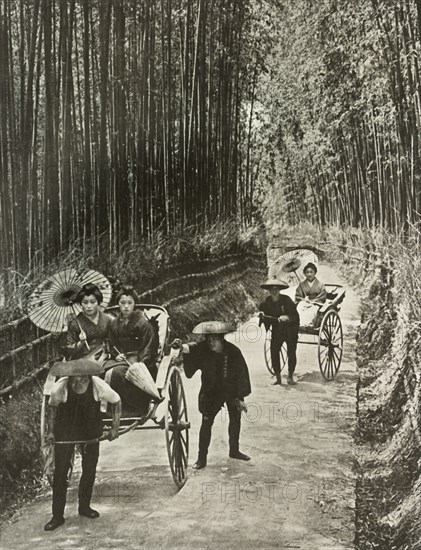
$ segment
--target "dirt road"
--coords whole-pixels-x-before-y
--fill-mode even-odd
[[[229,339],[241,347],[250,368],[253,392],[247,401],[249,409],[242,422],[241,449],[253,458],[249,463],[228,459],[226,411],[216,418],[207,469],[199,472],[192,471],[185,487],[178,493],[170,476],[166,454],[164,433],[159,431],[129,433],[113,443],[106,442],[102,446],[93,506],[101,512],[100,519],[90,520],[78,516],[74,488],[69,495],[65,525],[51,533],[44,533],[43,526],[50,517],[51,497],[46,498],[27,507],[14,522],[3,529],[0,540],[0,550],[112,549],[165,548],[242,549],[289,548],[314,550],[353,549],[354,483],[352,468],[352,432],[355,414],[355,390],[354,337],[359,318],[357,297],[349,288],[340,314],[345,328],[345,350],[343,363],[335,382],[324,382],[318,369],[316,346],[299,346],[297,374],[298,386],[274,386],[263,360],[263,335],[258,332],[255,318]],[[197,395],[200,381],[197,374],[194,379],[185,381],[191,422],[190,465],[195,461],[200,417],[197,411]],[[319,273],[321,279],[328,282],[341,282],[330,266],[321,266]],[[72,479],[75,486],[78,475]]]

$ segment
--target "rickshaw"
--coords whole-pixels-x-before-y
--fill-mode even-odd
[[[338,373],[341,364],[343,352],[343,331],[342,324],[339,314],[341,304],[345,297],[346,290],[342,285],[334,283],[325,283],[327,294],[327,299],[325,303],[316,304],[319,308],[315,323],[311,326],[300,326],[298,344],[317,345],[318,361],[321,374],[326,381],[333,381]],[[300,248],[291,250],[278,258],[275,264],[275,271],[272,266],[272,274],[281,275],[284,281],[292,283],[301,282],[296,271],[304,262],[311,261],[317,264],[319,260],[313,250]],[[271,344],[272,331],[270,327],[266,332],[264,347],[264,357],[268,371],[273,375],[275,374],[272,367],[270,350]],[[280,350],[281,373],[287,362],[287,354],[285,343]],[[277,319],[267,316],[261,316],[262,321],[272,321]],[[280,268],[276,272],[276,264]]]
[[[186,483],[187,476],[190,424],[188,420],[187,404],[179,367],[173,364],[173,359],[180,351],[171,349],[168,344],[170,319],[167,310],[162,306],[151,304],[136,304],[135,309],[141,310],[147,319],[156,319],[157,323],[159,345],[156,360],[158,371],[154,389],[155,396],[151,398],[147,412],[142,416],[121,416],[119,436],[132,431],[156,429],[164,430],[170,469],[175,483],[179,489]],[[46,292],[49,300],[51,295],[55,304],[59,303],[62,316],[77,313],[73,298],[83,285],[80,272],[72,278],[62,271],[39,286],[33,294],[32,304],[29,308],[30,316],[38,326],[47,327],[36,313],[37,308],[46,308]],[[41,412],[41,442],[45,442],[46,427],[47,423],[46,412],[51,384],[51,376],[44,388]],[[107,371],[108,352],[105,345],[90,352],[86,357],[98,361]],[[104,435],[97,440],[75,442],[87,444],[105,440],[107,432],[111,424],[111,419],[105,418],[103,421]],[[91,270],[85,270],[82,275],[85,280],[90,278],[95,284],[106,278],[99,279],[99,274]],[[118,306],[103,308],[106,314],[115,317],[119,310]],[[60,289],[51,291],[51,281],[55,282],[56,276],[60,275]],[[51,331],[60,332],[58,323]],[[106,290],[100,287],[104,295]],[[67,442],[56,442],[56,444],[62,444]],[[111,292],[107,300],[111,298]]]

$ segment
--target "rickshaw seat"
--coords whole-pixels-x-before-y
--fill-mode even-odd
[[[167,335],[168,319],[168,315],[160,308],[152,306],[144,309],[144,313],[148,320],[153,318],[157,318],[158,326],[159,351],[163,349],[165,344]]]
[[[326,303],[320,308],[319,313],[322,314],[326,312],[327,310],[333,306],[335,307],[339,305],[343,301],[345,297],[346,289],[344,288],[340,288],[335,292],[329,293],[328,291],[327,295],[328,299]]]

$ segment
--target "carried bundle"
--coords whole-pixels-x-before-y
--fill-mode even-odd
[[[159,393],[155,383],[149,371],[144,363],[138,362],[134,362],[128,369],[124,377],[130,382],[142,390],[155,398],[160,399]]]

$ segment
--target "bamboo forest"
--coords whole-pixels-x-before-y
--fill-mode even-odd
[[[0,526],[1,548],[177,548],[206,549],[421,550],[421,319],[421,0],[0,0]],[[57,439],[54,412],[78,406],[85,399],[96,408],[94,439],[83,424],[80,438]],[[120,435],[153,427],[166,435],[159,443],[156,433]]]
[[[0,5],[1,153],[1,255],[4,268],[24,269],[47,262],[69,243],[106,239],[111,250],[160,229],[169,235],[174,228],[196,224],[202,227],[214,220],[236,219],[246,226],[275,207],[289,220],[390,227],[394,231],[416,220],[420,207],[420,5],[410,0],[396,2],[372,0],[332,1],[234,0],[92,0],[59,2],[52,0],[3,0]]]

